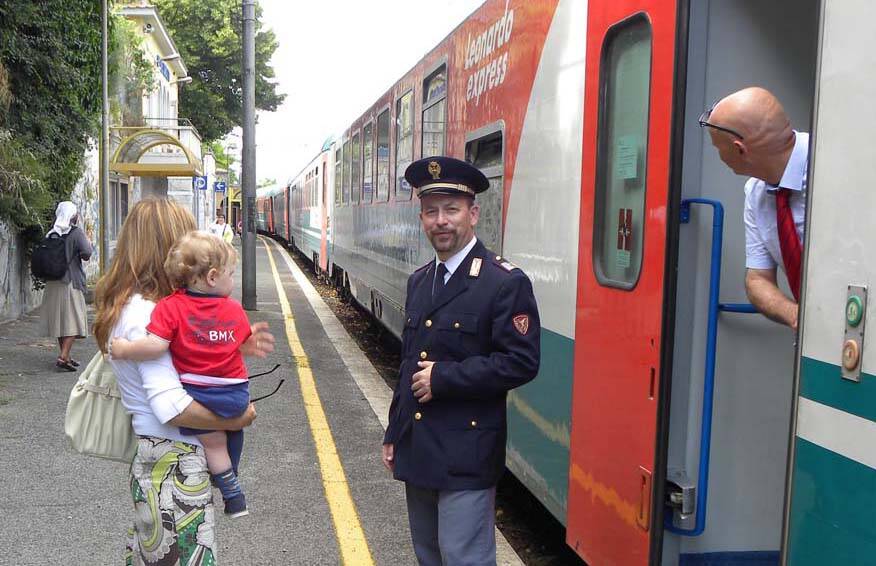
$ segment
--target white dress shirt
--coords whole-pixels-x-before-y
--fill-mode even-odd
[[[777,187],[769,184],[763,180],[752,177],[746,182],[745,191],[744,217],[746,241],[746,267],[756,269],[772,269],[779,265],[784,269],[777,229],[776,199],[775,194]],[[809,134],[795,131],[795,145],[778,187],[791,189],[790,207],[802,246],[804,234]]]
[[[471,250],[472,250],[477,241],[477,237],[472,237],[471,241],[463,248],[444,262],[447,272],[444,276],[444,284],[446,284]],[[436,270],[441,261],[436,257],[435,261],[436,263]]]

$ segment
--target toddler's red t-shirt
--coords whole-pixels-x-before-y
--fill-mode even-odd
[[[153,311],[147,329],[149,333],[170,342],[170,351],[174,365],[180,375],[180,382],[202,385],[222,385],[208,378],[230,379],[237,382],[247,377],[247,369],[238,348],[251,336],[251,328],[246,314],[239,303],[229,297],[205,294],[185,289],[180,289],[171,295],[159,301]]]

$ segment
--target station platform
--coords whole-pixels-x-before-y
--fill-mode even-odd
[[[279,370],[251,382],[252,397],[270,393],[282,378],[286,381],[277,394],[257,403],[258,418],[246,433],[240,473],[251,515],[233,520],[221,514],[221,499],[216,491],[218,564],[230,565],[329,565],[416,565],[409,534],[403,485],[393,479],[380,462],[380,447],[392,393],[286,252],[273,239],[257,239],[257,310],[249,313],[251,322],[268,321],[277,340],[274,354],[263,360],[247,360],[251,375],[280,364]],[[66,401],[78,374],[55,372],[56,341],[40,337],[39,313],[35,312],[0,327],[0,509],[0,565],[86,564],[106,565],[123,563],[124,535],[134,516],[128,490],[126,465],[82,456],[69,447],[62,431]],[[498,531],[499,565],[523,564]],[[97,349],[93,337],[75,343],[73,357],[86,362]],[[236,295],[240,296],[240,265]]]

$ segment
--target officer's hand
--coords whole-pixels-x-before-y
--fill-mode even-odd
[[[387,469],[391,472],[394,470],[394,444],[382,444],[382,459],[383,463]]]
[[[422,361],[417,363],[421,370],[412,375],[412,384],[411,388],[413,392],[414,396],[418,398],[419,403],[425,403],[432,400],[431,379],[432,366],[436,362],[428,361]]]

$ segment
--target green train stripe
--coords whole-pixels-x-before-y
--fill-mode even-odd
[[[542,327],[541,334],[541,362],[538,376],[531,382],[510,392],[508,402],[508,465],[513,472],[559,521],[565,524],[567,500],[573,363],[574,355],[574,340]]]
[[[823,362],[803,356],[801,362],[800,395],[817,402],[876,422],[876,377],[870,374],[862,373],[860,382],[853,382],[842,378],[839,366]]]
[[[796,447],[789,529],[788,566],[822,566],[832,564],[847,566],[871,564],[876,556],[876,523],[873,519],[873,511],[876,507],[876,470],[853,461],[798,437],[795,441]]]

